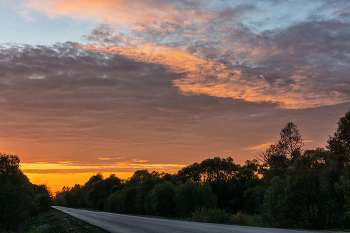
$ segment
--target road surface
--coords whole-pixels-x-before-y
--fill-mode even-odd
[[[205,223],[165,219],[116,214],[112,213],[91,211],[69,208],[58,206],[51,206],[54,208],[70,215],[74,217],[112,233],[300,233],[311,232],[309,231],[303,231],[282,229],[266,228],[241,226],[220,224]]]

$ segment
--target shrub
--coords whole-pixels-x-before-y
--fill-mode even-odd
[[[251,221],[246,215],[241,212],[239,212],[233,216],[230,220],[229,223],[233,224],[242,225],[251,225]]]
[[[49,195],[50,194],[44,193],[38,193],[34,199],[34,202],[37,207],[38,211],[42,213],[43,212],[45,212],[49,210],[51,205],[51,199]]]
[[[220,223],[228,223],[229,220],[232,214],[223,209],[217,208],[208,208],[204,206],[201,207],[197,207],[193,213],[192,211],[192,216],[193,220],[205,222]]]

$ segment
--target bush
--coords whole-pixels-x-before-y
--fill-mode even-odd
[[[233,224],[242,225],[250,225],[252,224],[250,219],[244,214],[241,212],[239,212],[233,216],[229,221],[229,223]]]
[[[218,223],[228,223],[229,220],[231,216],[231,213],[225,211],[227,210],[216,208],[208,208],[204,206],[200,207],[197,207],[193,213],[192,211],[192,216],[193,220],[205,222]]]
[[[34,199],[34,202],[37,207],[38,211],[42,213],[48,211],[51,205],[51,199],[49,195],[50,194],[44,193],[38,193]]]

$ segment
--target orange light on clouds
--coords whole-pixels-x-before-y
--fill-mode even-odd
[[[244,149],[249,150],[265,150],[269,148],[270,146],[271,145],[275,143],[269,142],[266,143],[250,147],[247,147]],[[313,140],[305,140],[302,142],[306,143],[313,142]]]
[[[300,75],[296,75],[292,77],[296,82],[292,91],[286,91],[282,88],[278,87],[274,88],[267,82],[263,76],[252,81],[247,81],[242,75],[242,71],[238,68],[235,69],[227,67],[219,61],[215,60],[209,60],[195,56],[183,50],[176,48],[172,48],[143,41],[132,38],[133,46],[126,45],[122,47],[112,46],[106,46],[102,44],[97,44],[77,45],[78,48],[91,51],[124,56],[130,59],[147,63],[158,64],[165,66],[171,72],[179,74],[187,74],[182,78],[173,81],[173,85],[177,87],[185,95],[194,95],[203,94],[216,97],[239,99],[247,101],[260,103],[264,102],[277,103],[279,108],[294,109],[303,109],[318,106],[331,105],[346,102],[342,97],[338,95],[333,96],[334,93],[330,93],[331,97],[322,93],[316,93],[307,91],[312,88],[312,84],[306,82],[304,76]],[[311,67],[302,67],[303,71],[299,72],[310,72]],[[204,77],[211,76],[217,77],[217,80],[209,80]],[[125,39],[127,42],[130,38]]]
[[[74,162],[70,161],[60,161],[57,163],[64,164],[72,164]]]
[[[134,159],[131,161],[139,163],[144,163],[149,161],[147,160],[140,160]]]

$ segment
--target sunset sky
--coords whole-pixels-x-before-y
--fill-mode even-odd
[[[307,148],[325,147],[329,135],[334,133],[338,121],[350,108],[350,4],[348,0],[168,0],[0,0],[0,152],[18,155],[21,160],[21,168],[34,184],[46,183],[54,191],[61,190],[63,185],[84,184],[91,175],[101,172],[106,176],[112,173],[124,179],[140,168],[174,173],[184,166],[213,157],[232,157],[239,165],[248,159],[254,159],[257,154],[279,139],[280,130],[289,122],[296,124]]]

